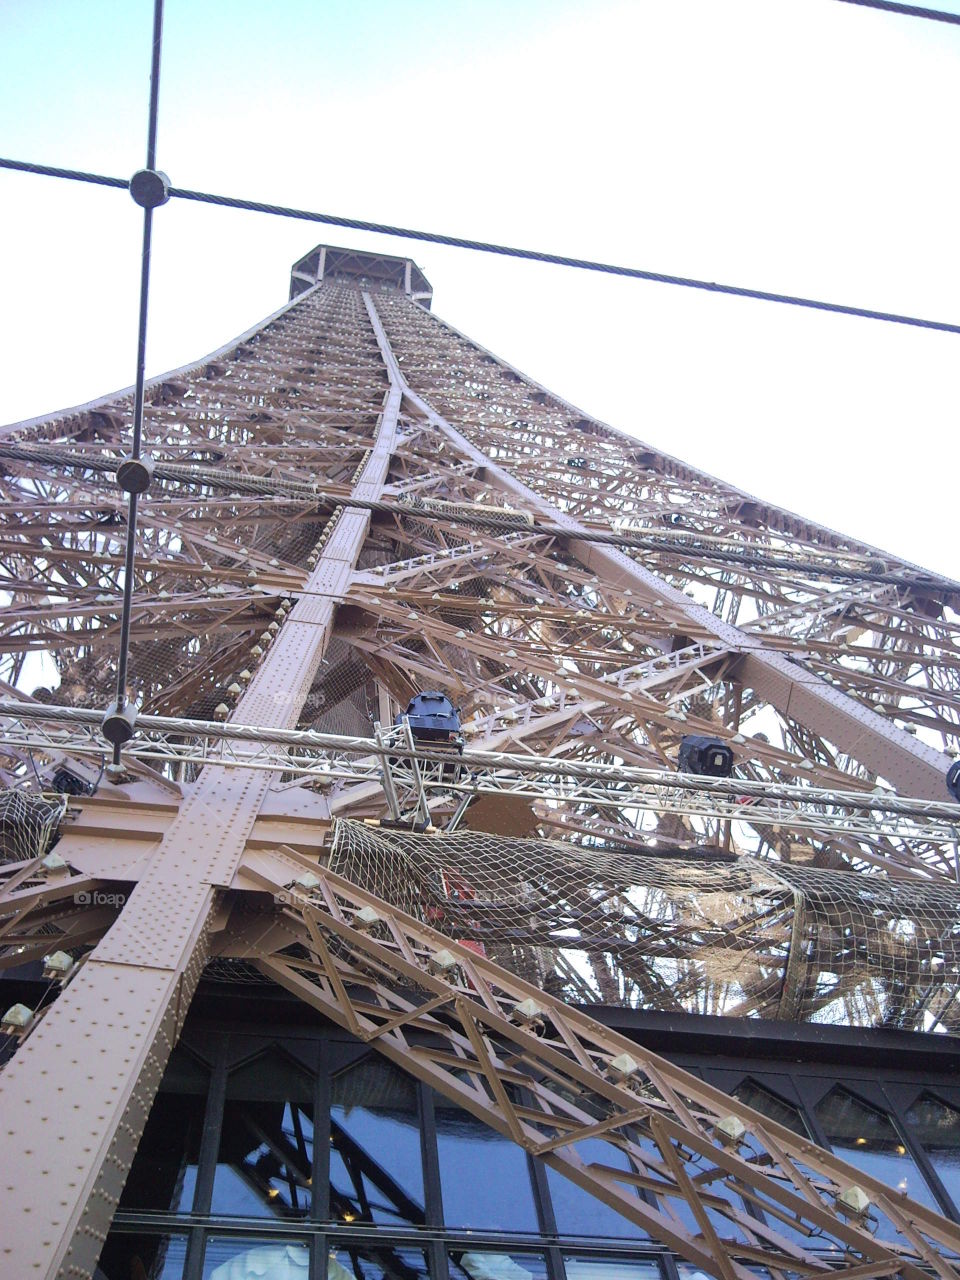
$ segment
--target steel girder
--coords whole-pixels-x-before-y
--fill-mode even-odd
[[[893,1275],[920,1280],[926,1269],[949,1280],[960,1273],[948,1256],[960,1252],[960,1229],[698,1079],[509,973],[472,948],[464,947],[333,873],[281,853],[247,855],[239,876],[271,893],[280,916],[238,913],[221,945],[226,953],[254,960],[263,972],[402,1067],[547,1163],[688,1260],[722,1280],[747,1280],[750,1264],[767,1266],[775,1273],[851,1277]],[[897,1232],[891,1248],[842,1210],[841,1194],[859,1184]],[[578,1141],[600,1136],[631,1159],[630,1171],[582,1161],[575,1148]],[[744,1131],[731,1142],[728,1116],[740,1122]],[[308,870],[316,883],[307,891],[296,883]]]
[[[323,283],[214,356],[152,382],[146,433],[168,476],[145,503],[137,559],[149,569],[135,597],[134,643],[149,708],[207,721],[217,705],[252,732],[356,718],[366,679],[385,723],[425,678],[463,695],[476,744],[503,758],[521,743],[559,777],[579,767],[578,790],[549,789],[529,767],[497,788],[526,787],[545,828],[562,808],[579,838],[643,840],[651,831],[730,838],[735,809],[671,804],[679,789],[661,777],[682,732],[715,732],[735,745],[745,787],[769,807],[797,779],[832,795],[869,790],[877,773],[936,803],[948,760],[929,743],[955,741],[960,714],[956,586],[745,495],[595,423],[438,322],[402,293],[370,295],[344,282]],[[394,915],[386,939],[361,935],[349,922],[362,890],[328,878],[323,904],[289,895],[270,927],[313,953],[312,967],[266,947],[262,963],[384,1047],[411,1028],[443,1028],[456,1065],[467,1062],[472,1106],[635,1219],[648,1211],[608,1172],[579,1169],[566,1144],[593,1129],[636,1148],[636,1184],[657,1202],[645,1219],[666,1241],[716,1274],[737,1277],[755,1256],[791,1258],[790,1271],[951,1276],[955,1229],[876,1184],[870,1196],[897,1230],[902,1252],[879,1245],[835,1209],[844,1167],[816,1149],[798,1151],[773,1127],[646,1056],[639,1093],[610,1078],[611,1050],[626,1045],[553,1000],[540,1037],[516,1022],[524,984],[453,947],[466,980],[430,987],[430,936]],[[16,1194],[38,1228],[17,1241],[9,1275],[90,1272],[164,1063],[207,955],[224,948],[225,896],[264,813],[384,810],[377,764],[329,799],[301,790],[295,754],[237,743],[230,769],[217,767],[210,733],[187,745],[152,739],[172,813],[141,845],[133,892],[116,919],[73,919],[41,875],[3,919],[17,945],[37,946],[48,924],[79,940],[106,934],[5,1070],[0,1084],[14,1120],[6,1158],[24,1171]],[[11,445],[0,483],[5,528],[0,557],[12,609],[0,628],[0,658],[19,687],[30,654],[49,653],[60,666],[60,700],[90,706],[108,679],[120,594],[117,501],[95,482],[122,439],[128,394],[19,426],[29,450]],[[955,869],[955,853],[909,862],[880,821],[809,837],[816,856],[895,872]],[[779,1172],[768,1176],[709,1136],[721,1109],[743,1116]],[[43,1109],[42,1125],[63,1133],[67,1190],[56,1205],[31,1194],[50,1155],[30,1119]],[[647,769],[649,829],[616,812],[609,774],[633,766]],[[764,1228],[684,1167],[707,1143],[716,1177],[769,1216]],[[776,1236],[799,1215],[829,1234],[837,1250],[798,1259],[796,1241]],[[11,735],[9,777],[23,783],[25,752],[50,758],[82,740],[34,742]],[[763,704],[778,709],[782,745],[740,731],[771,723]],[[424,984],[434,1008],[403,1006],[405,983]],[[89,452],[90,472],[62,470],[63,448]],[[807,1187],[796,1161],[815,1160],[821,1186]],[[947,838],[954,817],[945,803],[936,828],[923,835]],[[432,1059],[433,1082],[450,1086],[451,1064]],[[280,791],[268,786],[287,764],[293,779]],[[663,1206],[685,1203],[695,1230]],[[87,1066],[83,1107],[76,1100],[79,1063]],[[609,1109],[600,1119],[581,1103],[596,1097]],[[516,510],[490,522],[505,493]],[[780,833],[761,848],[790,854]],[[534,1106],[511,1096],[513,1084],[533,1095]],[[677,515],[685,529],[655,537]],[[350,987],[374,981],[358,1005]],[[401,1049],[409,1070],[428,1061]],[[728,1246],[723,1231],[754,1232]],[[812,787],[795,805],[822,803]],[[104,880],[121,879],[119,854]],[[275,864],[254,884],[275,884]],[[323,510],[314,478],[323,467]]]

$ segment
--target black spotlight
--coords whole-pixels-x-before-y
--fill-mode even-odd
[[[449,698],[440,691],[425,691],[417,694],[410,701],[405,712],[397,716],[396,723],[401,724],[404,713],[408,719],[414,741],[420,745],[453,744],[462,752],[463,746],[460,717]]]
[[[946,786],[951,795],[956,802],[960,803],[960,760],[956,760],[950,767],[946,775]]]
[[[57,793],[70,796],[79,796],[90,795],[96,789],[94,785],[85,780],[62,765],[56,770],[51,780],[52,789]]]
[[[682,772],[720,778],[730,777],[734,761],[732,749],[725,743],[718,739],[702,735],[685,735],[681,740],[678,756],[678,768]]]

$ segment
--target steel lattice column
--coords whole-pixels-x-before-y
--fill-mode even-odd
[[[169,1053],[177,1037],[208,953],[220,888],[230,883],[271,780],[271,773],[207,768],[184,802],[118,919],[77,977],[0,1076],[0,1103],[6,1120],[0,1142],[0,1164],[13,1175],[5,1193],[8,1219],[24,1226],[5,1242],[0,1258],[2,1280],[20,1280],[24,1277],[91,1277]],[[341,513],[303,593],[236,710],[240,722],[281,727],[294,725],[328,642],[337,599],[346,588],[367,531],[369,515],[355,510]],[[400,392],[394,385],[385,394],[379,426],[353,492],[360,499],[379,496],[396,438]]]

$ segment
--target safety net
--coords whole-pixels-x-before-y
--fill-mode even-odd
[[[641,854],[534,839],[508,838],[477,831],[430,835],[345,820],[336,823],[330,869],[447,935],[467,944],[545,990],[571,1002],[682,1012],[960,1033],[960,888],[739,857],[702,849]]]

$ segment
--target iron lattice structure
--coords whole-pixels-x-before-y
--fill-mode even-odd
[[[149,384],[143,437],[156,469],[139,509],[129,674],[141,713],[122,776],[105,782],[98,722],[117,682],[126,502],[114,479],[131,419],[130,393],[6,429],[0,438],[4,807],[0,966],[68,951],[60,994],[26,1021],[0,1078],[6,1166],[23,1171],[7,1202],[34,1222],[0,1262],[3,1276],[91,1275],[165,1062],[207,964],[277,981],[589,1190],[713,1276],[745,1278],[754,1264],[783,1275],[955,1277],[959,1229],[597,1024],[574,1006],[595,1003],[957,1033],[960,811],[944,788],[960,725],[958,585],[763,502],[590,418],[434,317],[427,280],[411,261],[320,246],[294,267],[291,303],[224,349]],[[425,750],[395,718],[422,688],[442,689],[462,711],[464,753]],[[735,778],[722,783],[675,774],[684,734],[721,738],[735,754]],[[574,1144],[600,1133],[629,1157],[629,1176],[581,1162]],[[886,1224],[883,1244],[837,1200],[856,1182]],[[35,1201],[52,1147],[35,1132],[39,1112],[65,1177],[61,1196]],[[750,1145],[731,1144],[718,1125],[736,1115]]]

